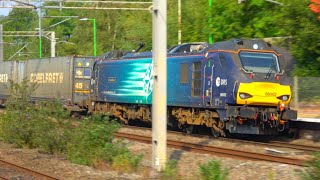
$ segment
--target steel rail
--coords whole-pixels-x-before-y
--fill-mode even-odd
[[[297,150],[301,150],[309,153],[320,152],[320,146],[304,145],[300,144],[290,143],[279,141],[275,141],[263,142],[251,140],[234,139],[230,138],[221,137],[215,138],[216,137],[211,137],[207,135],[191,134],[190,137],[205,138],[211,139],[209,138],[218,139],[223,141],[227,141],[237,143],[245,143],[253,145],[260,145],[270,147],[275,147],[288,148]],[[140,127],[134,126],[123,126],[125,127],[135,129],[139,129],[144,130],[148,129],[149,131],[149,128]],[[172,134],[181,135],[181,132],[172,131],[168,131],[168,133]]]
[[[21,172],[25,173],[29,175],[38,177],[42,179],[55,180],[59,180],[59,178],[54,177],[37,171],[27,168],[21,166],[4,160],[0,159],[0,163],[2,163],[8,166],[9,167]],[[2,178],[7,179],[4,177],[0,176]]]
[[[286,143],[279,141],[270,141],[270,143],[265,143],[263,144],[268,145],[270,144],[271,146],[278,147],[290,148],[292,149],[301,150],[312,153],[315,152],[320,152],[320,147],[318,146],[306,145],[290,143]]]
[[[304,161],[300,159],[290,158],[286,157],[282,157],[266,154],[236,150],[224,148],[205,145],[200,144],[196,143],[190,143],[178,141],[171,140],[167,139],[167,145],[170,147],[184,150],[186,151],[204,153],[218,155],[228,156],[228,157],[245,159],[250,160],[267,161],[293,165],[300,166],[305,166]],[[125,138],[127,139],[145,143],[151,143],[151,137],[139,135],[123,133],[122,132],[118,132],[114,135],[119,138]]]

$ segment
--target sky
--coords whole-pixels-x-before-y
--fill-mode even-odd
[[[0,8],[0,15],[4,15],[7,16],[9,12],[10,9],[8,8]]]

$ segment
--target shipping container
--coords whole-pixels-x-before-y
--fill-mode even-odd
[[[24,77],[32,83],[37,83],[38,88],[34,92],[32,95],[32,100],[60,99],[67,105],[71,106],[76,105],[84,106],[84,102],[86,101],[89,96],[89,92],[91,76],[91,71],[94,60],[92,57],[75,57],[69,56],[67,57],[61,57],[49,58],[37,59],[29,60],[25,62],[24,73]]]
[[[24,62],[12,61],[6,61],[4,62],[0,62],[0,97],[1,105],[7,99],[10,94],[10,81],[14,82],[15,83],[19,83],[22,81],[23,77],[23,70]]]

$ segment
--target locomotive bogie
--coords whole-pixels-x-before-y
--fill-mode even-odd
[[[107,115],[111,115],[119,119],[122,123],[127,124],[131,120],[138,120],[151,123],[151,110],[150,106],[139,106],[131,104],[125,104],[111,103],[101,102],[97,102],[95,103],[94,103],[93,107],[89,107],[91,113],[99,113]]]

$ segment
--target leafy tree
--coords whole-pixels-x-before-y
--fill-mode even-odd
[[[232,38],[254,38],[277,37],[285,37],[290,39],[289,43],[282,43],[298,61],[295,67],[295,74],[302,76],[319,76],[320,72],[320,45],[319,41],[320,37],[319,8],[319,0],[278,0],[283,6],[263,0],[247,0],[239,5],[236,0],[228,0],[224,1],[216,0],[212,0],[213,5],[210,11],[208,1],[202,0],[200,1],[182,0],[181,14],[182,22],[181,26],[182,34],[182,42],[203,41],[208,41],[208,35],[213,33],[213,42],[231,39]],[[152,49],[152,13],[144,11],[96,10],[65,10],[46,9],[42,12],[47,16],[75,16],[91,18],[95,18],[97,23],[97,54],[100,55],[106,52],[116,50],[125,50],[130,51],[136,49],[141,41],[146,45],[143,51]],[[80,21],[74,18],[46,30],[56,32],[56,37],[59,38],[56,47],[57,56],[63,56],[77,54],[89,56],[93,55],[93,33],[91,21]],[[8,17],[0,18],[0,23],[5,22],[9,19],[15,20],[3,26],[5,31],[33,31],[38,25],[38,16],[36,10],[22,9],[13,9],[10,13]],[[5,45],[5,59],[8,59],[26,43],[29,44],[23,53],[27,52],[29,56],[23,57],[18,55],[11,60],[17,59],[21,60],[34,58],[38,58],[38,49],[39,43],[37,38],[15,38],[5,37],[5,42],[14,43]],[[168,0],[167,29],[168,48],[169,47],[178,43],[178,6],[177,0]],[[42,18],[42,25],[44,28],[55,24],[63,20],[63,18]],[[43,57],[50,57],[50,41],[43,37]],[[46,2],[46,5],[53,5],[54,2]],[[139,1],[151,1],[147,0],[136,0]]]
[[[286,34],[291,37],[290,50],[293,56],[297,59],[297,63],[295,69],[295,74],[301,76],[320,76],[320,45],[319,41],[320,37],[320,25],[315,14],[311,12],[308,6],[310,1],[306,0],[285,0],[284,3],[285,5],[282,10],[283,18],[279,19],[279,22],[282,26],[284,31],[288,33]]]
[[[309,6],[309,7],[314,13],[319,14],[318,18],[320,21],[320,0],[309,0],[312,2]]]
[[[70,55],[77,54],[77,50],[76,52],[77,47],[76,43],[71,41],[70,39],[72,36],[74,32],[75,27],[77,26],[78,18],[74,18],[79,15],[76,11],[72,10],[62,10],[48,9],[45,13],[47,17],[52,17],[50,18],[44,18],[43,20],[48,31],[54,31],[57,39],[56,50],[56,56],[66,56]],[[52,5],[52,3],[47,3],[47,5]]]
[[[38,40],[37,38],[25,37],[8,37],[4,36],[4,59],[9,59],[11,56],[13,61],[14,60],[18,59],[22,60],[37,57],[36,51],[37,53],[38,51],[38,46],[37,44]],[[35,10],[25,9],[13,9],[9,14],[8,16],[2,19],[0,23],[6,23],[3,27],[4,32],[5,31],[34,31],[37,26],[38,18],[37,19],[37,14]],[[21,51],[22,52],[16,55],[17,56],[12,57],[14,54],[26,44],[28,44],[25,49]]]

